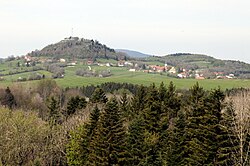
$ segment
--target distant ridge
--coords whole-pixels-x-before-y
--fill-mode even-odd
[[[126,54],[130,57],[135,58],[145,58],[153,55],[146,54],[136,51],[124,49],[117,49],[114,51],[119,52],[121,52]]]

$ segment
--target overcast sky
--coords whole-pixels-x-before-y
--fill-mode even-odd
[[[41,49],[45,46],[59,41],[66,37],[71,36],[73,27],[73,36],[89,39],[95,39],[103,43],[112,48],[122,48],[134,50],[155,55],[164,55],[172,53],[184,52],[193,53],[202,53],[222,59],[231,59],[250,62],[250,0],[0,0],[0,57],[6,57],[10,55],[23,55],[35,49]]]

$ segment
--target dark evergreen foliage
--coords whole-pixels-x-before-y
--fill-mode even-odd
[[[146,92],[146,88],[142,85],[137,89],[137,91],[134,97],[133,97],[131,105],[132,105],[132,114],[138,115],[145,107]]]
[[[102,115],[101,115],[99,123],[97,125],[97,129],[93,139],[90,146],[92,147],[90,152],[89,165],[101,165],[105,166],[114,165],[125,165],[126,160],[126,147],[125,140],[126,136],[125,131],[119,110],[118,103],[113,97],[107,104]]]
[[[107,102],[103,102],[104,91],[97,88],[91,99],[92,103],[102,103],[104,109],[100,111],[96,106],[90,116],[90,123],[85,125],[82,129],[72,134],[72,138],[70,143],[68,164],[74,165],[74,162],[84,165],[138,165],[155,166],[170,165],[168,166],[205,165],[237,165],[236,161],[238,146],[239,141],[236,135],[233,121],[235,120],[235,112],[229,104],[226,108],[225,95],[219,88],[214,90],[206,91],[196,83],[186,94],[177,93],[174,85],[171,81],[167,88],[162,82],[158,89],[154,84],[148,87],[140,86],[131,100],[131,107],[126,93],[122,93],[119,103],[113,98]],[[248,147],[244,146],[246,152]]]
[[[60,114],[60,110],[59,101],[53,96],[49,98],[47,102],[47,106],[49,111],[48,112],[48,119],[49,121],[52,125],[57,123],[59,122]]]
[[[80,166],[84,165],[88,165],[88,163],[90,163],[89,159],[89,155],[92,148],[94,148],[92,143],[92,145],[91,146],[90,142],[93,141],[94,135],[100,115],[100,111],[97,106],[95,106],[90,115],[90,119],[89,123],[79,127],[76,131],[74,131],[69,135],[71,136],[70,139],[69,143],[67,145],[67,156],[68,164],[76,166],[76,165]]]
[[[5,93],[2,100],[1,99],[1,104],[9,108],[10,109],[14,108],[13,107],[16,103],[14,96],[11,92],[11,91],[8,86],[5,90]]]
[[[85,87],[83,87],[83,92],[85,96],[90,97],[91,97],[91,96],[95,90],[96,88],[100,88],[103,89],[104,92],[108,93],[112,93],[116,90],[123,89],[125,89],[129,91],[133,94],[135,94],[138,88],[138,85],[136,85],[128,83],[120,83],[110,82],[106,82],[108,83],[104,83],[99,86],[90,85]]]
[[[108,100],[106,96],[104,91],[100,88],[99,88],[95,89],[95,90],[90,99],[91,102],[94,103],[106,103]]]
[[[230,102],[222,115],[222,119],[219,125],[220,125],[221,133],[218,137],[219,143],[219,147],[217,153],[216,165],[224,166],[233,165],[237,165],[237,163],[235,159],[239,157],[236,152],[238,151],[237,138],[234,131],[234,124],[236,115],[232,106]]]
[[[131,123],[128,130],[127,145],[128,152],[129,154],[127,160],[128,165],[142,165],[144,159],[147,151],[145,143],[145,122],[143,118],[141,117],[137,117],[139,118],[135,118]]]
[[[67,104],[67,108],[65,112],[66,117],[70,116],[75,113],[78,109],[82,109],[86,107],[87,103],[85,98],[82,98],[78,96],[74,96],[76,97],[71,97]]]

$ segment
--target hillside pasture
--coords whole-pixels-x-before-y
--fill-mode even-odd
[[[148,86],[154,82],[157,86],[162,82],[167,85],[171,80],[175,84],[178,89],[188,89],[197,82],[206,89],[211,89],[219,87],[224,90],[227,89],[241,87],[250,88],[250,80],[234,79],[224,79],[226,80],[218,79],[207,79],[203,80],[189,79],[180,79],[169,77],[164,73],[163,74],[155,73],[147,73],[140,71],[131,72],[125,67],[118,67],[96,66],[91,66],[91,70],[96,71],[100,71],[109,70],[113,76],[103,78],[97,77],[82,77],[75,74],[76,70],[80,68],[88,69],[88,65],[77,65],[73,67],[65,67],[65,78],[55,79],[57,83],[60,87],[78,87],[90,85],[98,85],[107,82],[131,83],[134,84],[142,84]],[[17,74],[9,76],[4,76],[5,81],[0,81],[0,86],[10,86],[20,77],[24,77],[28,78],[33,72],[26,72],[28,73]],[[52,74],[46,71],[35,71],[41,74],[45,74],[46,78],[50,78]],[[26,81],[21,84],[26,84],[28,83],[32,85],[32,83],[36,83],[38,81]]]

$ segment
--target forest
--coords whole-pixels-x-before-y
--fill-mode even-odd
[[[223,91],[219,88],[206,90],[197,83],[187,90],[176,89],[175,85],[171,82],[167,85],[161,83],[159,87],[153,84],[148,86],[109,82],[98,86],[77,87],[73,88],[60,88],[53,79],[44,79],[30,87],[23,84],[18,84],[0,89],[0,99],[1,103],[0,110],[0,165],[32,165],[41,166],[45,165],[94,166],[184,166],[189,165],[200,166],[207,165],[230,166],[236,165],[245,166],[250,165],[249,153],[250,149],[250,91],[244,88],[232,89]]]

